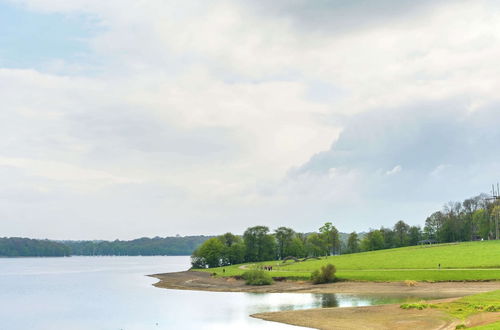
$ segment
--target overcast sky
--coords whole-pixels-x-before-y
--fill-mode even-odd
[[[170,1],[162,0],[0,0],[0,235],[61,239],[128,239],[137,237],[198,234],[241,233],[248,226],[262,224],[273,228],[284,225],[306,232],[315,230],[327,220],[344,232],[393,225],[397,220],[422,225],[428,215],[450,200],[461,200],[488,190],[491,184],[500,180],[500,6],[497,1],[323,0]]]

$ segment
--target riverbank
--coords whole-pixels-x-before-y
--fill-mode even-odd
[[[463,296],[492,291],[500,289],[500,281],[482,282],[419,282],[408,285],[404,282],[360,282],[350,281],[327,284],[315,285],[305,281],[284,281],[265,286],[249,286],[242,280],[226,277],[213,277],[210,273],[194,271],[149,275],[160,280],[153,285],[159,288],[223,292],[274,293],[308,293],[327,294],[331,293],[385,295],[397,295],[406,294],[424,299],[433,299],[437,297],[448,297],[432,303],[439,303],[450,302]],[[320,329],[453,329],[464,322],[451,316],[442,310],[429,308],[423,310],[413,309],[401,309],[398,304],[361,307],[329,308],[263,313],[251,315],[252,317],[275,322]],[[500,313],[485,313],[469,318],[466,322],[467,326],[472,326],[486,324],[494,322],[500,318]]]
[[[278,322],[293,325],[327,330],[332,329],[351,329],[355,330],[374,329],[403,330],[430,329],[442,330],[449,329],[453,329],[462,324],[468,327],[478,326],[492,323],[500,319],[500,313],[491,313],[487,312],[474,315],[465,320],[461,320],[453,317],[440,309],[430,308],[420,310],[416,309],[405,310],[400,308],[398,304],[360,307],[334,308],[327,308],[254,314],[253,317],[269,321]],[[451,302],[460,298],[452,298],[432,301],[429,303],[444,303]]]
[[[496,290],[500,290],[500,281],[482,282],[419,282],[412,286],[407,285],[403,282],[358,282],[350,281],[316,285],[306,281],[284,281],[265,286],[247,286],[244,281],[228,277],[214,277],[210,274],[205,272],[192,271],[174,272],[172,273],[149,275],[160,280],[153,285],[160,288],[222,292],[242,292],[265,293],[283,293],[287,292],[294,293],[344,293],[387,294],[416,294],[431,297],[439,296],[444,297],[459,297],[467,295]]]

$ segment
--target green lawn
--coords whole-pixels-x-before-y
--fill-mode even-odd
[[[483,330],[496,330],[500,329],[500,321],[498,322],[492,323],[487,325],[479,326],[470,328],[468,329]]]
[[[380,281],[399,281],[406,280],[429,281],[492,280],[500,280],[500,241],[484,241],[482,242],[468,242],[456,244],[446,244],[427,246],[418,246],[384,250],[329,257],[318,260],[310,260],[303,262],[297,262],[289,261],[285,263],[275,261],[261,262],[256,264],[238,265],[202,270],[215,273],[219,276],[230,276],[241,275],[247,269],[259,265],[272,265],[274,270],[270,272],[273,277],[286,277],[298,279],[308,279],[311,272],[328,263],[334,264],[337,269],[337,275],[340,279],[353,280]],[[438,264],[441,264],[441,269],[438,269]]]
[[[454,317],[465,321],[469,316],[480,313],[500,312],[500,290],[493,291],[464,297],[454,301],[445,303],[429,304],[424,302],[418,303],[402,304],[400,307],[404,309],[409,309],[416,308],[420,309],[431,308],[437,308],[445,312]],[[487,325],[472,328],[474,329],[500,329],[500,322],[494,322],[494,323]]]
[[[496,312],[500,311],[500,290],[496,290],[498,291],[493,291],[464,297],[458,300],[448,303],[442,303],[437,305],[439,309],[446,311],[449,314],[453,316],[461,319],[465,319],[470,315],[479,313],[484,312]]]

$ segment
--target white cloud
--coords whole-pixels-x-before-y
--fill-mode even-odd
[[[85,168],[66,163],[50,161],[46,161],[33,159],[0,157],[0,166],[6,166],[26,170],[28,175],[41,177],[52,180],[68,182],[85,182],[90,186],[115,184],[140,183],[141,181],[134,179],[116,176],[110,173],[102,171]]]
[[[101,207],[100,212],[112,212],[118,203],[131,211],[130,201],[138,199],[137,194],[116,192],[114,185],[134,183],[149,194],[164,196],[152,205],[136,206],[150,217],[143,226],[171,234],[168,220],[161,226],[165,212],[186,222],[185,234],[199,221],[246,217],[253,223],[262,218],[301,224],[307,211],[322,219],[352,201],[358,202],[396,186],[386,186],[415,173],[417,164],[433,175],[443,171],[435,162],[451,162],[445,148],[418,130],[429,130],[447,137],[455,133],[456,122],[484,114],[498,100],[500,41],[499,9],[492,1],[426,3],[427,10],[398,9],[397,13],[381,13],[373,20],[371,11],[363,7],[347,12],[341,23],[317,19],[313,23],[308,15],[322,11],[315,2],[302,3],[312,9],[287,13],[288,2],[263,15],[253,2],[237,1],[107,1],[13,0],[35,11],[91,16],[100,29],[88,40],[91,52],[80,64],[53,58],[45,71],[0,68],[0,159],[5,166],[17,167],[30,174],[59,182],[69,194],[93,186],[103,200],[117,201]],[[425,144],[427,156],[437,160],[425,165],[417,156]],[[322,83],[324,98],[313,98],[309,90]],[[360,12],[366,20],[357,27],[349,16]],[[237,231],[247,224],[241,219],[228,229]],[[479,143],[473,133],[464,145]],[[356,214],[361,230],[367,220]],[[326,175],[315,173],[316,168],[326,167]],[[433,122],[444,126],[442,131],[434,130]],[[354,227],[346,211],[346,226]],[[37,180],[32,186],[45,188]],[[87,214],[87,221],[99,211]],[[446,114],[454,120],[441,120]],[[346,9],[332,8],[333,13]],[[51,218],[47,210],[42,217]]]
[[[392,169],[385,172],[385,174],[389,176],[392,175],[396,174],[402,171],[402,166],[400,165],[396,165],[396,166],[392,168]]]

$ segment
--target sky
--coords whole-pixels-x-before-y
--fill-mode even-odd
[[[422,226],[426,217],[449,201],[457,201],[489,191],[491,184],[500,181],[500,64],[500,4],[496,1],[399,0],[361,1],[335,0],[212,0],[208,1],[128,0],[0,0],[0,235],[58,239],[129,239],[139,237],[233,233],[241,234],[248,226],[265,225],[272,229],[285,225],[301,232],[312,232],[329,220],[342,232],[360,231],[392,225],[399,220]]]

